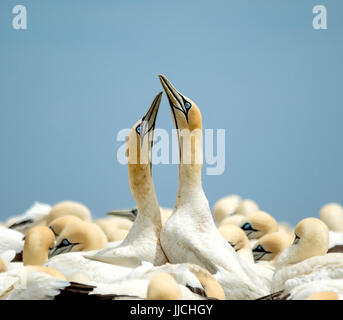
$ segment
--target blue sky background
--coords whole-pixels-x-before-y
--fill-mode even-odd
[[[181,92],[196,102],[202,111],[204,128],[226,128],[226,170],[222,176],[203,176],[203,185],[212,208],[217,199],[229,193],[236,193],[252,199],[278,219],[295,223],[306,216],[317,216],[320,207],[328,201],[343,202],[342,142],[343,134],[342,82],[343,66],[343,4],[342,0],[318,1],[307,0],[211,1],[104,1],[0,0],[0,149],[0,219],[23,212],[36,200],[53,204],[61,200],[72,199],[85,203],[96,216],[102,216],[109,208],[134,206],[134,200],[129,190],[127,168],[117,163],[116,154],[121,143],[115,140],[120,129],[132,126],[145,112],[161,87],[157,74],[164,73]],[[177,165],[159,165],[152,170],[160,205],[173,207],[177,188]],[[28,30],[18,32],[12,28],[12,9],[18,3],[27,7]],[[312,28],[313,5],[324,4],[328,11],[328,29],[317,31]],[[173,125],[167,100],[164,95],[156,126],[170,130]]]

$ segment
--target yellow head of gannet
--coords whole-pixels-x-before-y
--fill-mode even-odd
[[[204,290],[207,297],[210,298],[214,298],[220,300],[225,300],[225,294],[223,289],[221,285],[220,285],[209,271],[199,266],[199,265],[188,263],[187,265],[189,269],[198,279]]]
[[[339,297],[337,293],[330,291],[324,291],[322,292],[318,292],[313,294],[306,298],[306,300],[339,300]]]
[[[250,214],[259,210],[259,205],[258,207],[257,203],[252,200],[248,199],[245,199],[239,203],[235,211],[235,214],[246,216]]]
[[[49,250],[53,248],[55,244],[55,237],[52,231],[48,227],[44,226],[37,226],[30,229],[27,234],[25,238],[24,246],[23,251],[23,265],[42,265],[48,261]]]
[[[76,216],[68,215],[64,215],[66,216],[62,216],[53,220],[48,226],[53,232],[56,238],[57,238],[64,228],[70,223],[74,223],[82,221],[81,219]]]
[[[273,263],[275,263],[280,254],[288,247],[292,244],[292,238],[288,234],[281,232],[273,232],[266,235],[262,237],[256,242],[252,251],[255,262],[262,261],[270,261]]]
[[[294,264],[314,256],[321,256],[326,255],[329,245],[329,232],[327,226],[321,220],[314,218],[307,218],[300,221],[297,225],[295,229],[295,236],[293,244],[285,250],[280,256],[277,262],[278,265]]]
[[[147,291],[147,300],[181,300],[182,298],[180,289],[175,279],[171,275],[167,273],[162,272],[158,273],[152,277],[149,283]]]
[[[251,251],[250,247],[250,243],[244,231],[240,228],[232,224],[228,224],[226,225],[220,226],[218,229],[222,235],[230,244],[235,250],[237,252],[243,249],[248,249]]]
[[[235,212],[241,200],[241,197],[237,195],[229,195],[218,200],[215,204],[213,210],[213,214],[217,224],[219,224],[226,218],[232,216]]]
[[[328,226],[329,230],[337,232],[343,232],[343,207],[340,205],[336,203],[330,203],[323,206],[320,211],[320,219]]]
[[[247,262],[250,263],[254,263],[250,242],[245,233],[242,229],[237,226],[233,224],[223,224],[225,225],[221,225],[218,229],[222,235],[230,244],[235,250],[239,256]]]
[[[278,225],[276,221],[272,216],[267,213],[263,211],[257,211],[250,214],[240,223],[241,227],[244,231],[249,239],[257,239],[268,233],[274,232],[278,231]]]
[[[151,178],[152,173],[151,152],[153,144],[153,138],[156,119],[161,100],[162,92],[160,92],[155,98],[151,106],[148,111],[141,120],[137,121],[131,130],[127,139],[127,148],[126,152],[128,160],[129,177],[130,187],[132,193],[137,203],[138,212],[140,212],[139,206],[141,202],[141,198],[145,202],[147,197],[151,198],[152,191],[154,191],[153,182]],[[150,175],[149,179],[146,175]]]
[[[95,224],[87,222],[81,221],[69,223],[62,231],[56,241],[56,244],[53,250],[50,251],[49,258],[62,253],[81,251],[89,251],[94,250],[101,249],[107,246],[107,240],[106,236],[103,232],[100,227]]]
[[[190,183],[194,183],[193,179],[201,178],[201,169],[203,161],[202,144],[201,146],[202,136],[202,119],[200,110],[194,102],[176,90],[165,76],[159,75],[160,80],[168,98],[179,142],[180,158],[180,169],[185,168],[184,172],[179,172],[179,178],[182,178]],[[195,173],[200,171],[200,175]]]
[[[67,215],[72,215],[77,217],[85,221],[91,221],[91,213],[90,211],[84,204],[72,201],[65,201],[58,203],[53,207],[49,213],[46,218],[46,224],[48,225],[54,220],[59,217]]]
[[[5,263],[0,256],[0,273],[8,271],[8,269]]]

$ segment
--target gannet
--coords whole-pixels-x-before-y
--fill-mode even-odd
[[[220,226],[218,229],[221,234],[229,243],[235,250],[242,259],[249,263],[254,263],[254,260],[250,243],[244,231],[240,228],[232,224],[225,224],[227,225]]]
[[[324,205],[321,209],[319,213],[320,220],[321,220],[327,225],[329,230],[331,231],[338,232],[343,232],[343,208],[340,204],[336,203],[331,203]]]
[[[60,235],[64,228],[70,223],[75,223],[82,222],[82,220],[76,216],[69,215],[65,215],[57,218],[50,222],[48,226],[54,234],[56,238]]]
[[[27,234],[25,238],[23,253],[23,265],[42,265],[47,262],[50,250],[54,248],[55,244],[55,237],[52,231],[48,227],[44,226],[37,226],[30,229]]]
[[[239,195],[229,195],[227,196],[222,198],[217,201],[214,206],[213,211],[213,215],[217,224],[219,225],[224,219],[233,215],[242,199]]]
[[[56,240],[56,243],[54,247],[49,253],[49,259],[54,256],[64,253],[69,252],[83,252],[97,250],[107,247],[107,238],[106,236],[99,226],[93,223],[83,221],[79,221],[73,221],[68,223],[61,232]]]
[[[321,280],[343,279],[343,253],[332,253],[326,254],[328,249],[329,241],[329,235],[327,226],[321,220],[314,218],[306,218],[299,222],[295,229],[295,239],[292,245],[283,251],[277,261],[273,281],[272,291],[275,292],[286,289],[290,291],[294,288],[305,283]]]
[[[237,299],[257,297],[268,291],[266,287],[240,259],[235,251],[221,235],[214,222],[209,205],[201,184],[202,150],[201,144],[202,132],[201,112],[194,102],[176,90],[164,75],[159,75],[160,79],[168,98],[179,140],[180,161],[179,168],[179,182],[176,203],[172,214],[161,231],[160,237],[163,250],[171,263],[181,263],[188,262],[200,265],[215,275],[216,279],[222,286],[228,299]]]
[[[228,224],[223,226],[219,227],[219,230],[224,237],[231,245],[235,250],[239,256],[245,263],[249,264],[249,266],[254,272],[265,284],[269,288],[271,288],[271,284],[274,271],[274,264],[266,263],[255,263],[252,249],[251,248],[249,240],[246,235],[244,231],[240,228],[232,224]],[[264,242],[262,240],[261,244],[266,246],[270,251],[270,258],[276,254],[276,250],[279,248],[278,244],[272,243],[279,241],[278,237],[273,237]],[[258,249],[259,252],[263,250],[263,247],[259,244]],[[269,235],[266,235],[259,240],[261,240]]]
[[[100,262],[88,260],[84,255],[97,253],[99,248],[103,248],[107,242],[107,247],[121,244],[117,242],[108,243],[105,235],[98,225],[83,221],[76,217],[72,216],[64,216],[54,220],[49,226],[58,235],[55,248],[50,251],[50,258],[45,265],[51,267],[61,270],[68,280],[73,279],[73,275],[80,272],[87,274],[94,283],[99,282],[110,282],[120,278],[133,270],[131,268],[116,266]]]
[[[329,230],[329,252],[343,252],[343,208],[340,204],[334,203],[329,203],[322,207],[319,214],[321,220],[328,226]]]
[[[160,209],[155,192],[152,176],[151,155],[153,140],[153,136],[156,119],[161,99],[162,91],[155,98],[146,115],[133,126],[127,140],[127,148],[130,189],[136,201],[138,210],[138,214],[127,236],[120,245],[114,248],[106,248],[87,258],[98,261],[114,264],[127,265],[126,262],[129,260],[140,265],[141,261],[146,261],[158,265],[164,264],[167,260],[160,244],[159,236],[161,228],[161,222]]]
[[[291,245],[294,239],[289,235],[283,232],[274,232],[265,235],[259,239],[258,239],[253,248],[252,251],[255,262],[267,261],[274,265],[275,265],[277,260],[279,256],[285,249]]]
[[[21,215],[14,217],[12,217],[7,221],[6,226],[11,229],[19,231],[25,235],[29,229],[35,226],[40,225],[45,225],[45,220],[51,209],[51,206],[48,204],[37,202],[35,202],[26,212]]]
[[[249,240],[254,239],[258,239],[266,234],[278,231],[278,225],[276,221],[272,216],[267,213],[263,211],[257,211],[250,214],[244,219],[241,221],[240,226],[247,236]]]

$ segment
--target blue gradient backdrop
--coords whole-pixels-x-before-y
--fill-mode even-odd
[[[81,201],[88,205],[95,216],[103,216],[109,208],[134,206],[134,200],[129,190],[127,168],[117,163],[116,152],[121,143],[115,141],[118,130],[131,126],[142,116],[161,87],[157,75],[164,72],[180,91],[197,102],[202,112],[204,128],[226,128],[226,170],[222,176],[203,176],[203,186],[212,207],[218,198],[230,193],[237,193],[258,202],[261,207],[279,219],[295,223],[305,216],[317,216],[320,206],[329,201],[343,202],[342,142],[343,96],[342,78],[343,70],[343,2],[339,0],[199,1],[104,1],[0,0],[0,149],[0,219],[4,220],[10,215],[21,213],[36,200],[52,204],[65,199]],[[154,178],[160,205],[173,206],[177,188],[177,166],[154,166]],[[12,8],[17,4],[26,5],[28,15],[28,30],[18,32],[12,28]],[[317,31],[312,28],[312,7],[318,4],[326,5],[328,12],[328,29]],[[156,126],[170,130],[173,126],[167,100],[164,95]]]

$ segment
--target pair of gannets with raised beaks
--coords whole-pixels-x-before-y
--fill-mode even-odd
[[[176,203],[172,214],[162,229],[160,237],[163,250],[171,263],[180,263],[187,262],[197,264],[211,272],[223,288],[227,299],[253,299],[269,293],[268,286],[260,280],[249,266],[239,258],[236,252],[222,236],[215,225],[207,199],[202,187],[201,178],[202,161],[203,157],[201,144],[202,138],[202,125],[201,112],[194,102],[176,90],[164,75],[160,75],[159,77],[168,98],[174,123],[178,133],[180,158],[178,177],[179,180]]]

